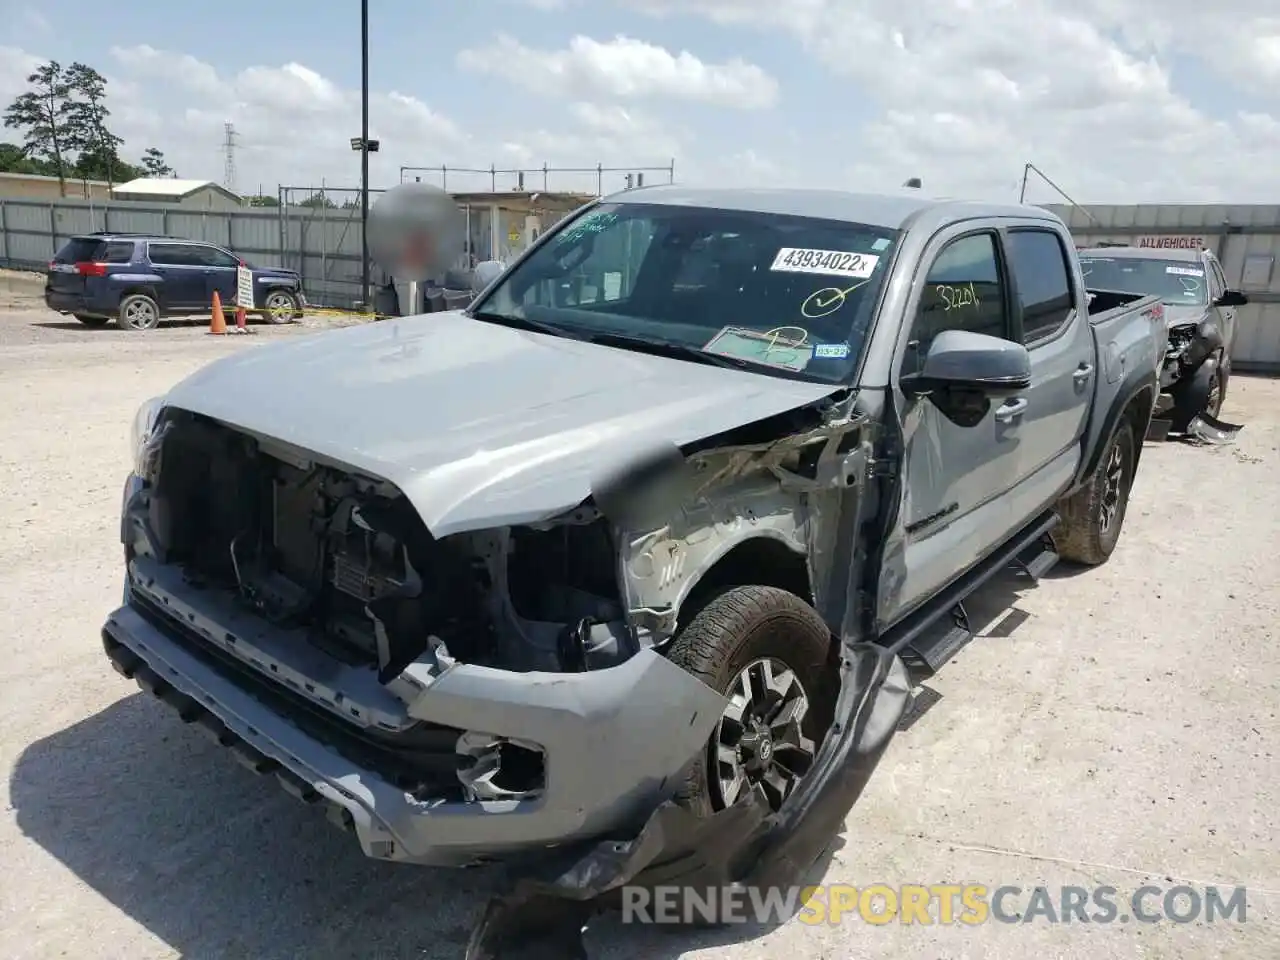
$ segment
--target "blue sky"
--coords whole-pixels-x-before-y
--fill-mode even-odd
[[[1280,61],[1269,75],[1267,36],[1280,48],[1280,23],[1265,18],[1266,0],[1233,0],[1239,9],[1204,26],[1181,11],[1205,12],[1194,0],[1173,0],[1156,12],[1149,0],[944,0],[908,14],[870,0],[559,0],[418,0],[371,0],[373,132],[384,141],[374,177],[394,181],[400,165],[659,165],[675,157],[678,180],[885,188],[918,174],[939,192],[1010,198],[1029,159],[1080,200],[1252,199],[1277,190],[1264,168],[1280,146]],[[86,16],[82,4],[50,0],[38,5],[0,0],[5,20],[18,28],[0,53],[0,95],[10,98],[19,62],[84,60],[109,75],[118,130],[135,153],[154,144],[172,158],[183,176],[222,178],[219,115],[239,128],[238,185],[353,180],[356,156],[342,145],[358,132],[359,6],[282,0],[190,6],[139,1],[108,15]],[[1055,199],[1040,185],[1033,199]],[[646,46],[622,48],[619,36]]]

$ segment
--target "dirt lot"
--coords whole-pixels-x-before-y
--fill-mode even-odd
[[[1012,633],[997,628],[970,646],[929,685],[931,708],[897,738],[824,871],[829,883],[1115,886],[1125,896],[1144,884],[1243,884],[1249,888],[1247,922],[949,926],[803,925],[674,936],[603,921],[588,934],[595,958],[980,958],[1280,957],[1280,812],[1278,625],[1280,621],[1280,381],[1236,378],[1224,416],[1249,425],[1234,446],[1203,448],[1172,444],[1148,447],[1119,551],[1105,568],[1081,574],[1058,573],[1013,597],[999,584],[982,599],[989,611],[1013,601],[1027,617]],[[212,338],[193,328],[142,334],[83,330],[13,295],[0,311],[0,510],[0,608],[9,611],[6,665],[0,673],[0,755],[7,795],[0,835],[0,955],[9,958],[383,958],[460,956],[472,920],[501,877],[490,872],[434,873],[367,862],[349,839],[265,781],[254,778],[109,669],[97,638],[103,617],[119,599],[122,569],[116,526],[129,423],[138,404],[211,359],[301,330],[264,330],[258,337]]]

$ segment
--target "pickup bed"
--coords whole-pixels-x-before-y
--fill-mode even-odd
[[[1059,558],[1099,565],[1115,550],[1155,398],[1166,336],[1157,299],[1087,292],[1066,226],[1041,208],[810,191],[719,191],[657,186],[603,199],[565,220],[495,279],[467,310],[412,317],[251,349],[208,366],[138,412],[135,467],[124,492],[125,599],[102,629],[110,661],[249,763],[352,828],[368,856],[407,863],[465,865],[609,838],[610,858],[663,810],[712,826],[750,814],[822,848],[856,796],[904,709],[911,672],[935,670],[970,636],[963,599],[1011,562],[1036,577]],[[674,842],[671,829],[639,846],[651,860]],[[751,825],[739,820],[715,844],[746,843]]]

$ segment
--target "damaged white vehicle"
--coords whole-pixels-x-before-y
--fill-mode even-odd
[[[669,798],[708,818],[753,794],[779,810],[812,768],[833,723],[842,680],[842,642],[891,643],[934,670],[970,636],[961,605],[966,593],[1012,561],[1038,574],[1059,556],[1099,564],[1114,549],[1155,396],[1165,333],[1156,301],[1135,298],[1093,312],[1063,223],[1040,209],[797,191],[694,191],[662,186],[604,199],[551,230],[465,311],[404,318],[249,349],[208,366],[138,412],[135,468],[124,493],[125,599],[102,632],[112,664],[302,798],[325,805],[373,858],[461,866],[633,829]]]

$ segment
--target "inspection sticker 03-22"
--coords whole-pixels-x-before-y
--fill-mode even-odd
[[[871,254],[815,249],[785,247],[780,249],[770,267],[771,271],[834,275],[860,279],[870,278],[880,258]]]

